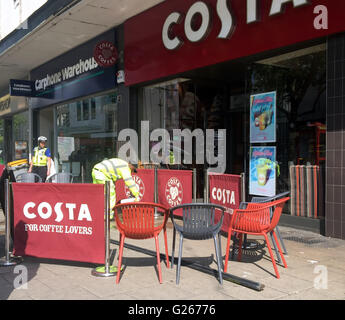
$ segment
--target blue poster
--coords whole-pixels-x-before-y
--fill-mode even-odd
[[[249,194],[263,196],[274,196],[276,193],[276,171],[277,167],[276,160],[276,147],[250,147],[250,163],[249,186]],[[279,175],[279,169],[278,172]]]
[[[257,143],[276,142],[276,92],[269,92],[266,93],[251,95],[250,100],[250,143]]]

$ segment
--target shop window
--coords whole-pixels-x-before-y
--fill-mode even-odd
[[[83,117],[82,117],[84,121],[87,120],[89,120],[89,100],[83,100],[82,104],[83,108],[82,107],[83,113]]]
[[[14,144],[12,148],[14,148],[14,159],[12,160],[17,160],[25,158],[28,158],[28,151],[29,131],[28,116],[28,112],[23,112],[13,116],[13,138]]]
[[[280,166],[280,176],[277,180],[277,192],[285,191],[290,189],[290,180],[289,165],[315,165],[323,167],[325,163],[326,104],[326,44],[319,45],[258,61],[251,65],[248,86],[250,94],[274,91],[277,93],[277,112],[276,143],[268,144],[277,147],[277,160]]]
[[[82,119],[82,110],[81,103],[79,100],[77,103],[77,121],[81,121]]]
[[[112,97],[114,93],[88,98],[68,104],[57,107],[57,127],[58,157],[59,171],[68,172],[73,174],[76,182],[92,182],[91,172],[94,165],[106,158],[116,157],[118,144],[116,138],[118,134],[117,129],[118,128],[117,121],[118,113],[117,104],[113,102]]]
[[[91,119],[94,119],[92,120],[96,119],[96,103],[95,98],[91,98]]]

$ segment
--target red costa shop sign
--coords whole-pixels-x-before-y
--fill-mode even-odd
[[[345,31],[344,15],[345,9],[345,1],[327,0],[206,0],[201,1],[189,0],[164,1],[164,2],[130,19],[125,22],[125,60],[126,86],[178,74],[187,71],[275,49]]]
[[[112,42],[108,41],[102,41],[96,45],[94,51],[94,57],[99,66],[105,67],[109,67],[114,65],[116,63],[118,56],[117,50],[115,46]]]
[[[31,256],[44,258],[68,260],[101,264],[104,263],[105,253],[104,228],[104,185],[90,184],[55,184],[39,183],[35,184],[21,183],[13,183],[14,222],[14,255],[19,256]]]
[[[218,204],[228,209],[226,214],[225,212],[222,228],[223,231],[227,232],[230,224],[232,211],[235,209],[238,209],[241,201],[241,176],[237,175],[221,174],[209,174],[209,185],[210,203]]]
[[[163,205],[169,208],[182,204],[188,203],[192,203],[192,171],[182,170],[158,170],[158,202]]]
[[[145,202],[154,202],[154,169],[137,169],[137,173],[132,175],[133,179],[137,186],[139,190],[139,197],[140,201]],[[116,182],[116,201],[117,203],[121,200],[128,198],[132,196],[129,190],[122,179],[121,179]]]

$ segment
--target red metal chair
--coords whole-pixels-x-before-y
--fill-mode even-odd
[[[240,233],[240,238],[238,260],[239,262],[241,260],[242,252],[242,238],[243,234],[262,235],[264,236],[270,255],[277,278],[279,279],[280,277],[273,254],[267,235],[272,232],[285,268],[287,268],[287,265],[275,233],[274,230],[278,223],[285,203],[291,198],[287,197],[267,203],[248,203],[247,209],[238,209],[234,210],[228,231],[227,249],[225,259],[224,272],[227,272],[227,268],[228,262],[231,237],[232,232]],[[270,215],[272,206],[275,209],[271,219]]]
[[[137,202],[121,204],[114,207],[116,224],[120,233],[120,242],[119,253],[118,270],[121,270],[124,242],[126,237],[133,239],[144,239],[155,238],[159,279],[160,283],[162,283],[162,278],[160,260],[160,256],[158,236],[162,229],[164,230],[164,236],[167,268],[169,268],[169,261],[167,239],[166,225],[169,215],[169,209],[161,205],[153,203]],[[159,225],[155,226],[159,220],[155,218],[155,214],[163,213],[163,221],[158,223]],[[119,283],[121,272],[117,272],[116,283]]]

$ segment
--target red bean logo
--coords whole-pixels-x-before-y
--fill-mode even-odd
[[[170,207],[173,207],[181,204],[183,199],[183,190],[182,185],[179,179],[175,177],[171,177],[168,181],[165,187],[165,196],[168,203]]]

